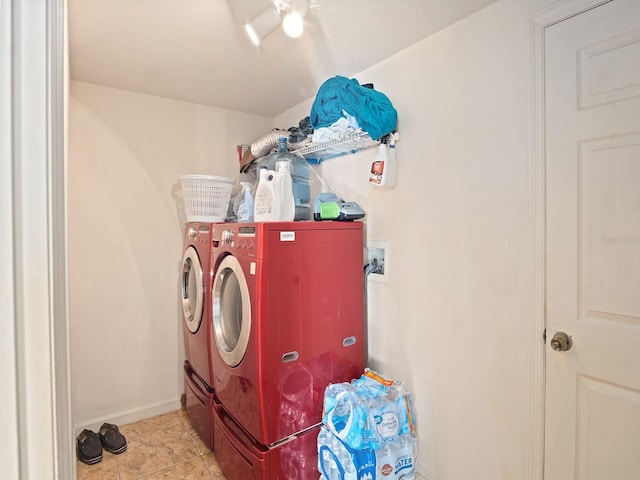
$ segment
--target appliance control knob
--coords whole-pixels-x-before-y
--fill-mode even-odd
[[[222,240],[223,244],[230,244],[232,240],[233,236],[232,231],[230,230],[224,230],[222,234]]]
[[[188,231],[188,236],[193,239],[194,238],[197,236],[198,232],[196,228],[192,227],[190,227]]]

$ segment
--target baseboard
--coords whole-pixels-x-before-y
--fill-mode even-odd
[[[124,411],[101,417],[88,420],[84,422],[74,425],[75,437],[84,429],[90,429],[97,432],[101,425],[106,422],[118,425],[123,425],[135,422],[166,413],[181,409],[181,402],[179,397],[174,400],[148,405]]]

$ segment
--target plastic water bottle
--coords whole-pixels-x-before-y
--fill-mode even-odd
[[[357,466],[353,456],[344,444],[335,436],[322,426],[317,440],[318,448],[318,469],[321,474],[321,480],[358,480]]]
[[[395,452],[393,452],[390,444],[386,444],[381,448],[376,451],[376,479],[389,480],[393,480],[397,477],[395,475],[396,457]]]
[[[292,186],[295,203],[295,220],[311,220],[311,205],[310,201],[311,197],[310,186],[310,167],[305,158],[299,155],[292,155],[290,170],[292,178]]]
[[[278,141],[278,152],[265,156],[258,165],[258,169],[265,167],[269,170],[276,170],[276,162],[286,160],[289,164],[289,170],[292,180],[292,189],[295,206],[295,211],[294,220],[311,220],[310,189],[310,166],[304,157],[288,152],[287,141],[286,137],[280,137]]]
[[[346,449],[343,446],[338,456],[339,462],[342,467],[344,471],[344,480],[357,480],[356,469],[352,457]]]
[[[396,480],[413,480],[415,476],[416,439],[414,435],[406,435],[399,438],[396,449],[396,460],[394,472]]]

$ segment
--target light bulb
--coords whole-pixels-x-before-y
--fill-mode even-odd
[[[282,25],[283,29],[288,36],[294,38],[298,38],[303,32],[304,27],[303,23],[303,19],[301,15],[297,13],[289,13],[283,18]]]

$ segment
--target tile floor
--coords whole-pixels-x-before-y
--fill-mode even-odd
[[[77,460],[77,480],[136,480],[179,479],[190,480],[194,479],[225,480],[216,462],[215,455],[199,437],[193,428],[185,410],[176,411],[127,425],[119,425],[120,430],[127,440],[127,450],[118,456],[103,450],[103,461],[94,465],[87,465]]]

